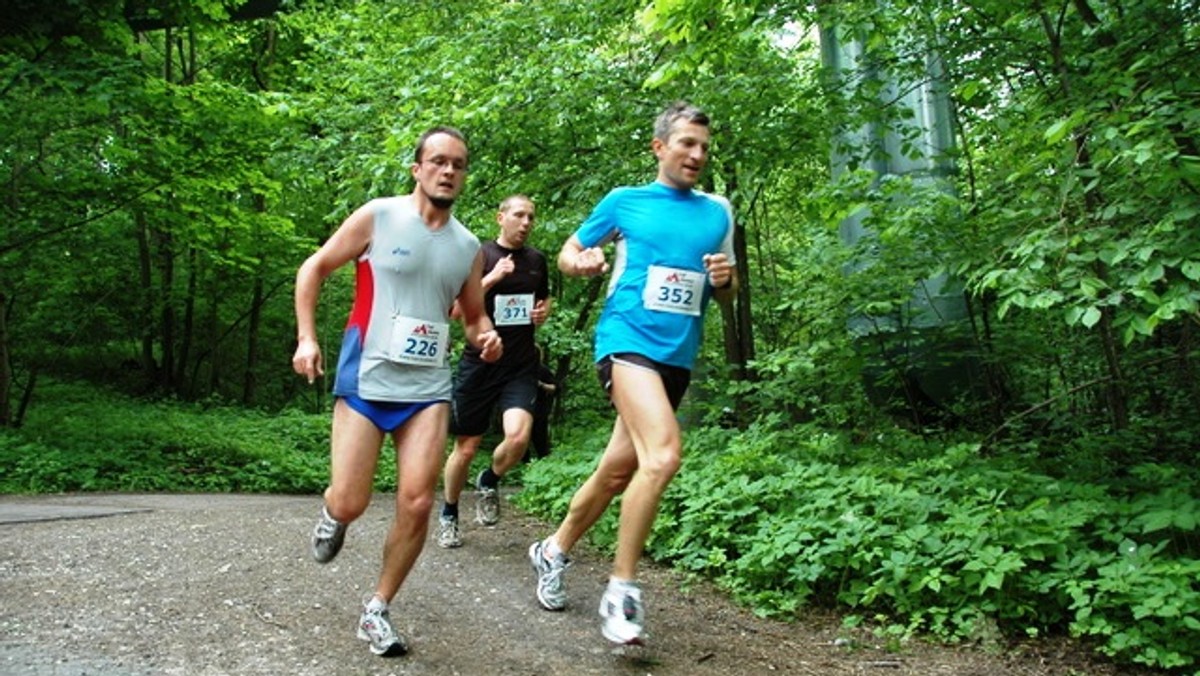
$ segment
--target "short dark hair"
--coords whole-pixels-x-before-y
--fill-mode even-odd
[[[519,194],[514,194],[507,197],[501,202],[498,210],[501,212],[507,212],[513,205],[516,201],[525,201],[534,206],[533,200],[526,195],[517,193]]]
[[[427,130],[419,137],[415,147],[414,158],[415,162],[420,163],[422,159],[423,152],[428,139],[437,134],[445,134],[457,139],[462,142],[465,146],[467,143],[465,136],[461,131],[451,126],[439,125],[431,128]]]
[[[676,101],[669,105],[657,118],[654,130],[654,136],[664,142],[669,141],[670,134],[674,127],[675,123],[681,119],[686,122],[708,127],[710,123],[709,117],[699,108],[685,101]]]

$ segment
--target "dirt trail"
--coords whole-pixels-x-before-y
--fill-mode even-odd
[[[607,575],[607,562],[591,551],[577,551],[566,581],[571,601],[564,613],[543,612],[533,598],[533,577],[525,556],[529,542],[548,533],[548,527],[506,505],[501,524],[488,529],[465,523],[466,547],[445,551],[430,542],[391,611],[397,629],[409,639],[411,654],[397,659],[375,658],[353,634],[362,596],[372,589],[383,536],[390,518],[391,496],[378,495],[364,517],[350,527],[346,548],[333,563],[321,567],[307,558],[308,535],[320,502],[314,497],[204,495],[88,495],[0,498],[0,674],[39,676],[101,676],[265,674],[314,675],[598,674],[677,675],[814,674],[1095,675],[1132,673],[1086,659],[1079,648],[1057,641],[995,655],[975,648],[949,648],[913,643],[897,653],[884,651],[868,636],[855,636],[848,647],[834,617],[790,624],[761,620],[703,584],[689,584],[671,571],[648,566],[644,576],[651,643],[643,649],[614,649],[600,636],[595,609]]]

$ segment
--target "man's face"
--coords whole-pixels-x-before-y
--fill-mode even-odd
[[[501,230],[500,243],[507,248],[517,249],[524,246],[532,229],[535,216],[535,209],[533,204],[527,200],[515,199],[508,203],[507,207],[498,213],[497,218]]]
[[[691,189],[696,183],[702,170],[707,163],[710,135],[708,127],[681,120],[675,123],[667,141],[656,138],[652,141],[652,148],[659,162],[658,180],[677,189]]]
[[[467,148],[463,142],[453,136],[439,133],[428,138],[421,154],[421,160],[412,166],[412,173],[419,189],[439,208],[448,209],[461,192],[465,182],[468,158]]]

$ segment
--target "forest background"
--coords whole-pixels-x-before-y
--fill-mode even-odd
[[[741,289],[732,309],[711,313],[700,366],[684,409],[687,458],[665,501],[647,553],[714,581],[762,614],[789,618],[815,605],[841,608],[849,625],[868,626],[900,642],[913,636],[979,641],[1069,633],[1116,660],[1191,672],[1200,662],[1197,334],[1200,294],[1200,3],[1190,0],[889,0],[865,3],[701,0],[450,0],[435,4],[353,0],[95,0],[53,3],[13,0],[0,36],[0,424],[0,491],[18,492],[113,490],[320,491],[327,471],[328,381],[310,388],[289,370],[295,336],[291,292],[296,266],[364,200],[408,191],[413,141],[430,124],[454,124],[469,135],[473,163],[456,215],[483,239],[495,237],[495,205],[511,192],[532,196],[540,214],[531,243],[551,255],[609,188],[652,180],[651,120],[669,100],[690,99],[714,118],[712,157],[702,187],[732,198]],[[603,446],[612,417],[591,376],[590,331],[602,299],[603,281],[565,280],[553,272],[554,315],[539,332],[562,388],[553,419],[554,454],[520,470],[522,507],[555,519]],[[954,138],[937,181],[879,172],[880,137],[847,132],[884,129],[902,157],[924,153],[898,83],[928,83],[934,74],[950,109]],[[332,363],[354,283],[348,268],[327,281],[321,305],[321,341]],[[862,71],[841,79],[822,66],[819,32],[861,46]],[[930,279],[951,292],[960,313],[927,321]],[[592,539],[611,547],[614,523],[604,520]],[[844,238],[847,219],[859,219],[866,237]]]

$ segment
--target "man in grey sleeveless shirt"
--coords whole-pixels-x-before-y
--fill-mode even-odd
[[[391,625],[389,607],[424,546],[449,423],[452,379],[448,361],[450,308],[458,302],[467,339],[488,363],[500,359],[503,344],[484,308],[480,243],[450,212],[465,182],[469,151],[462,133],[450,127],[434,127],[419,138],[411,171],[415,184],[412,194],[372,200],[355,211],[297,271],[295,295],[298,341],[292,367],[311,383],[323,373],[324,363],[316,333],[316,308],[322,281],[342,265],[355,261],[356,281],[354,301],[342,341],[335,378],[330,480],[312,539],[312,555],[320,564],[332,560],[342,547],[348,525],[365,512],[371,500],[374,475],[382,442],[390,434],[396,452],[397,486],[394,518],[384,546],[383,562],[373,595],[365,601],[356,634],[379,656],[405,655],[409,646]]]

